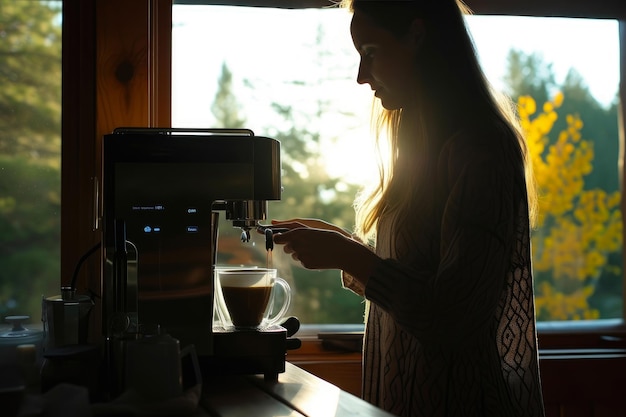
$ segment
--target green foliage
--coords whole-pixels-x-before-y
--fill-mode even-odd
[[[11,155],[21,155],[59,167],[61,111],[61,47],[60,2],[49,2],[18,0],[0,0],[0,9],[0,82],[0,154]]]
[[[39,320],[41,313],[41,296],[58,294],[60,262],[60,209],[61,97],[61,30],[60,19],[61,1],[52,2],[17,0],[0,0],[0,265],[0,315],[21,314],[31,315],[32,320]]]
[[[506,86],[505,93],[511,97],[513,101],[517,102],[520,96],[530,96],[534,98],[536,102],[541,103],[547,102],[551,96],[550,90],[556,86],[555,76],[552,69],[552,65],[544,63],[542,57],[536,54],[527,55],[520,50],[512,49],[508,52],[507,61],[508,68],[503,80]]]
[[[232,73],[224,61],[218,81],[218,89],[211,108],[212,112],[216,119],[215,128],[228,128],[232,129],[245,128],[246,120],[239,117],[239,106],[232,90]]]
[[[11,157],[0,155],[0,260],[2,267],[0,274],[0,314],[4,316],[12,314],[26,314],[38,319],[40,313],[41,295],[52,295],[58,293],[60,260],[60,173],[58,168],[30,162],[24,157]]]
[[[620,195],[618,165],[619,147],[617,101],[605,108],[595,100],[581,76],[572,68],[561,85],[557,84],[550,64],[546,64],[536,55],[527,56],[518,51],[510,51],[508,73],[504,80],[509,83],[508,92],[520,105],[520,115],[527,134],[535,172],[542,194],[540,201],[540,226],[533,234],[534,273],[539,320],[565,320],[622,317],[622,304],[623,260],[621,256],[621,215],[618,207]],[[555,101],[546,98],[554,95],[561,98]]]
[[[510,50],[507,61],[507,72],[504,78],[506,85],[506,93],[511,97],[513,101],[518,102],[521,96],[531,96],[537,104],[549,102],[556,92],[561,92],[566,99],[559,110],[562,115],[572,115],[584,119],[584,124],[580,132],[582,136],[593,140],[595,153],[593,170],[586,178],[586,184],[591,188],[601,188],[608,192],[619,191],[618,154],[619,156],[618,125],[618,111],[617,98],[608,108],[604,108],[593,96],[579,73],[571,68],[562,84],[557,84],[551,63],[546,63],[540,55],[534,54],[527,55],[517,50]],[[553,127],[553,131],[560,132],[568,129],[566,118],[557,119]],[[557,135],[553,135],[550,143],[552,144],[557,140]]]

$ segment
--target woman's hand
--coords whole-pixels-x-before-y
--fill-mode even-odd
[[[274,244],[283,245],[284,252],[291,255],[293,259],[299,262],[307,269],[341,269],[352,275],[364,285],[372,273],[376,263],[379,259],[372,251],[356,240],[351,238],[350,234],[337,226],[318,219],[302,219],[298,218],[284,221],[272,220],[272,227],[289,229],[288,231],[273,234]]]
[[[292,229],[302,227],[318,229],[325,230],[329,230],[338,232],[347,237],[352,237],[349,233],[343,229],[335,225],[319,219],[301,218],[296,218],[288,220],[272,220],[271,222],[272,226],[276,227]]]

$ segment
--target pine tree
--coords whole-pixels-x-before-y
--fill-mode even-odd
[[[233,75],[225,62],[222,65],[221,72],[218,81],[218,88],[211,109],[216,120],[214,128],[226,128],[230,129],[245,128],[246,120],[240,116],[240,106],[233,91]]]

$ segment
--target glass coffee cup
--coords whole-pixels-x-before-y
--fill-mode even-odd
[[[291,290],[289,285],[284,279],[277,277],[277,270],[265,268],[217,268],[216,272],[215,289],[215,308],[217,317],[221,325],[226,329],[264,329],[279,324],[285,317],[291,302]]]

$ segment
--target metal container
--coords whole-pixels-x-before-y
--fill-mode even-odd
[[[89,317],[91,311],[94,305],[93,301],[88,295],[77,295],[75,290],[68,287],[62,287],[60,295],[44,298],[42,304],[42,318],[44,325],[44,350],[73,345],[87,344],[88,335]]]

